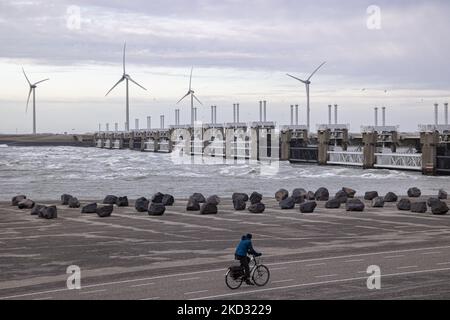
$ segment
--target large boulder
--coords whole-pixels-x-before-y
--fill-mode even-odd
[[[19,202],[21,202],[21,201],[26,199],[27,197],[24,195],[17,195],[12,198],[12,206],[18,206]]]
[[[249,206],[248,210],[249,212],[257,214],[262,213],[265,211],[265,205],[263,203],[259,202],[257,203],[255,203]]]
[[[159,216],[163,215],[166,209],[164,205],[161,203],[156,203],[152,202],[149,207],[148,210],[148,214],[152,216]]]
[[[243,201],[242,198],[238,198],[234,200],[233,201],[233,205],[235,210],[238,211],[242,211],[246,209],[246,201]]]
[[[35,206],[35,202],[29,199],[24,199],[18,203],[18,208],[21,209],[31,209]]]
[[[261,194],[257,192],[253,192],[250,197],[250,200],[251,204],[256,204],[261,202],[263,197],[262,196]]]
[[[80,208],[81,205],[79,201],[76,197],[72,197],[72,199],[71,197],[68,203],[69,208]]]
[[[113,195],[108,195],[104,198],[103,203],[104,204],[112,205],[116,204],[116,203],[118,199],[119,198]]]
[[[113,205],[109,205],[105,206],[102,206],[97,208],[96,212],[98,216],[102,218],[111,216],[111,215],[113,211]]]
[[[384,200],[386,202],[396,202],[398,201],[398,197],[395,193],[391,192],[389,192],[385,195]]]
[[[128,207],[129,205],[128,197],[126,196],[121,197],[119,196],[117,200],[116,205],[119,207]]]
[[[296,188],[298,189],[294,189],[292,193],[292,198],[293,198],[295,203],[298,204],[303,203],[305,200],[307,195],[307,191],[305,189],[301,188]]]
[[[162,203],[163,197],[164,199],[164,194],[160,193],[162,192],[158,192],[152,196],[151,202],[154,203]]]
[[[365,207],[365,204],[359,199],[348,199],[347,203],[346,204],[346,211],[351,211],[360,212],[364,211]]]
[[[433,198],[429,198],[427,201],[427,204],[430,208],[431,206],[432,208],[433,204],[438,204],[442,201],[440,199],[432,197]]]
[[[216,204],[208,202],[207,202],[203,204],[202,205],[200,210],[200,214],[204,215],[211,214],[216,214],[218,213],[218,209]]]
[[[45,205],[35,205],[31,211],[31,215],[39,215],[40,210],[43,208],[45,208]]]
[[[208,203],[216,205],[216,206],[220,204],[221,200],[219,196],[215,195],[211,195],[213,196],[208,197],[206,201],[206,203]]]
[[[299,208],[301,213],[313,213],[316,207],[317,207],[317,203],[314,201],[308,201],[301,204],[300,203],[300,208]]]
[[[284,199],[279,202],[280,208],[284,210],[289,209],[293,209],[295,206],[295,202],[293,197],[289,197]]]
[[[345,192],[348,198],[354,198],[354,197],[356,193],[357,192],[353,189],[347,187],[343,187],[342,190],[343,191]]]
[[[364,199],[367,200],[371,201],[377,197],[379,196],[377,191],[369,191],[365,193]]]
[[[68,194],[62,194],[61,197],[61,205],[68,205],[71,198],[73,198],[73,196]]]
[[[148,210],[150,201],[146,198],[144,197],[140,197],[142,198],[137,199],[135,203],[135,209],[139,212],[147,212]]]
[[[316,191],[314,195],[315,199],[315,200],[320,201],[328,201],[329,199],[329,192],[327,188],[321,187]]]
[[[187,211],[199,211],[200,209],[200,203],[192,196],[191,196],[188,201],[186,208]]]
[[[445,202],[441,201],[438,203],[433,203],[432,207],[431,208],[432,214],[437,215],[444,215],[448,213],[449,209],[448,205]]]
[[[285,189],[282,189],[278,190],[275,194],[275,199],[279,202],[289,197],[289,192]]]
[[[342,203],[346,203],[348,198],[351,198],[347,196],[349,195],[343,190],[341,190],[336,193],[335,198],[337,200],[342,204]]]
[[[246,202],[249,200],[249,196],[247,194],[243,193],[233,193],[232,197],[233,203],[236,200],[240,200]]]
[[[424,200],[422,203],[422,201],[420,202],[415,202],[411,203],[411,212],[418,213],[423,213],[427,212],[427,204]]]
[[[325,207],[325,208],[330,209],[339,209],[341,205],[341,201],[340,200],[335,198],[336,199],[331,199],[326,202]]]
[[[377,197],[372,200],[372,207],[377,208],[383,208],[385,203],[385,201],[383,197]]]
[[[57,210],[56,206],[43,206],[45,207],[41,208],[38,214],[39,219],[40,218],[47,219],[56,219],[57,217]]]
[[[307,195],[306,196],[306,200],[313,201],[315,201],[315,193],[312,191],[308,191]]]
[[[441,200],[446,200],[448,197],[448,193],[442,189],[440,189],[438,193],[438,198]]]
[[[205,197],[200,193],[195,193],[191,196],[196,202],[201,203],[205,203],[206,201]]]
[[[174,204],[175,200],[173,196],[169,194],[164,194],[164,198],[163,196],[162,201],[161,203],[165,206],[172,206]]]
[[[408,197],[410,197],[417,198],[421,196],[421,190],[416,187],[414,187],[407,190]]]
[[[96,213],[97,207],[97,203],[90,203],[90,204],[83,206],[81,210],[81,213],[90,214]]]
[[[408,199],[401,199],[397,204],[397,209],[399,210],[406,211],[410,211],[411,209],[411,201]]]

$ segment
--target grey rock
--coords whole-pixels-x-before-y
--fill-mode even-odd
[[[411,209],[411,201],[408,199],[401,199],[397,204],[398,211],[399,210],[406,211],[410,211]]]
[[[415,213],[423,213],[427,212],[427,203],[423,201],[424,202],[415,202],[411,203],[411,211]]]
[[[383,197],[377,197],[372,200],[372,207],[377,208],[383,208],[385,203],[385,201]]]
[[[301,213],[313,213],[316,207],[317,207],[317,203],[314,201],[308,201],[301,204],[300,203],[300,208],[299,208]]]
[[[357,192],[353,189],[347,187],[343,187],[342,190],[343,191],[345,192],[348,198],[354,198],[354,197],[356,193]]]
[[[194,199],[199,203],[205,203],[206,201],[205,197],[200,193],[195,193],[192,195],[193,199]]]
[[[438,203],[433,203],[432,207],[431,208],[432,214],[437,215],[443,215],[447,214],[449,210],[448,206],[445,202],[441,201]]]
[[[80,208],[81,205],[79,201],[76,197],[72,197],[72,199],[71,197],[68,203],[69,208]]]
[[[364,199],[367,200],[371,201],[377,197],[379,196],[377,191],[369,191],[365,193]]]
[[[62,194],[61,197],[61,205],[68,205],[71,198],[73,198],[73,196],[68,194]]]
[[[398,201],[398,197],[395,193],[391,192],[389,192],[385,195],[384,200],[386,202],[396,202]]]
[[[430,207],[432,207],[434,203],[435,204],[439,204],[439,203],[441,200],[437,198],[431,197],[433,198],[429,198],[427,201],[427,205]]]
[[[243,201],[246,202],[249,200],[249,196],[247,194],[243,193],[233,193],[232,198],[233,201],[238,200],[238,199]]]
[[[117,200],[116,205],[119,207],[128,207],[129,205],[128,197],[126,196],[121,197],[119,196]]]
[[[161,203],[156,203],[152,202],[149,207],[148,210],[148,214],[152,216],[159,216],[163,215],[166,209],[164,205]]]
[[[96,212],[98,216],[102,218],[111,216],[111,215],[113,211],[113,205],[109,205],[105,206],[97,207],[97,208]]]
[[[329,199],[329,192],[327,188],[321,187],[316,191],[314,195],[315,199],[315,200],[320,201],[328,201]]]
[[[341,202],[340,200],[335,198],[336,199],[331,199],[326,202],[325,207],[325,208],[330,209],[336,209],[340,208],[341,204]]]
[[[301,188],[296,188],[298,189],[294,189],[292,193],[292,198],[293,198],[295,203],[298,204],[303,203],[305,200],[307,195],[307,191],[305,189]]]
[[[421,196],[421,190],[415,187],[408,189],[407,193],[408,195],[408,197],[412,197],[416,198]]]
[[[38,214],[39,219],[40,218],[47,219],[56,219],[57,217],[57,210],[56,206],[43,206],[45,207],[41,208]]]
[[[243,201],[242,198],[238,198],[233,201],[234,210],[235,209],[237,211],[242,211],[246,209],[246,201]]]
[[[265,211],[265,205],[263,203],[259,202],[257,203],[255,203],[250,206],[249,206],[248,210],[249,212],[257,214],[262,213]]]
[[[216,214],[218,213],[218,209],[216,204],[207,202],[202,205],[200,210],[200,214],[205,215],[212,214]]]
[[[336,193],[335,198],[336,199],[342,204],[342,203],[346,203],[348,198],[349,198],[347,193],[345,191],[341,190]]]
[[[311,191],[308,191],[307,195],[306,196],[306,200],[314,201],[315,199],[315,193]]]
[[[12,198],[12,206],[18,206],[19,202],[21,202],[21,201],[26,199],[26,196],[24,195],[17,195]]]
[[[103,204],[113,205],[116,204],[116,203],[118,199],[116,196],[112,195],[109,195],[105,197],[103,201]]]
[[[250,197],[250,200],[251,204],[256,204],[262,201],[262,196],[261,194],[257,192],[253,192]]]
[[[164,194],[163,194],[159,192],[155,193],[157,194],[154,194],[151,200],[152,203],[162,203],[163,197],[164,199]]]
[[[446,200],[448,197],[448,193],[442,189],[440,189],[438,193],[438,198],[441,200]]]
[[[280,208],[284,210],[289,209],[293,209],[295,206],[295,202],[293,197],[289,197],[284,199],[279,202]]]
[[[288,191],[284,189],[282,189],[278,190],[275,194],[275,199],[279,202],[289,197],[289,193]]]
[[[186,208],[187,211],[199,211],[200,209],[200,203],[192,196],[191,196],[188,201]]]
[[[365,205],[361,200],[357,199],[348,199],[347,203],[346,204],[346,211],[351,211],[360,212],[364,211],[365,207]]]
[[[97,208],[97,206],[98,208],[97,203],[92,203],[87,205],[83,207],[82,208],[81,213],[91,214],[96,213]]]
[[[137,199],[135,203],[135,209],[139,212],[147,212],[148,210],[150,201],[146,198],[144,197],[140,197],[142,198]]]
[[[39,215],[40,210],[43,208],[45,208],[45,205],[35,205],[31,211],[31,215]]]
[[[209,197],[208,197],[206,201],[206,203],[208,203],[216,205],[216,206],[220,204],[221,200],[217,195],[213,195]]]
[[[18,203],[18,208],[21,209],[31,209],[35,206],[35,202],[29,199],[24,199]]]
[[[164,198],[163,196],[162,201],[161,203],[165,206],[172,206],[174,204],[175,200],[173,196],[169,194],[164,194]]]

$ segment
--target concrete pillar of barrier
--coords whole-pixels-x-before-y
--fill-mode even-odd
[[[330,138],[330,132],[327,128],[327,130],[319,130],[318,133],[318,164],[321,165],[326,165],[328,161],[328,150]]]
[[[234,128],[228,128],[226,129],[225,130],[225,154],[227,159],[234,159],[234,143],[233,145],[234,139]]]
[[[436,171],[436,165],[437,147],[439,143],[439,133],[436,131],[432,132],[421,132],[420,136],[420,140],[422,148],[422,173],[425,175],[435,175]]]
[[[347,129],[344,129],[342,133],[343,137],[342,143],[342,147],[341,145],[343,151],[347,151],[349,142],[349,133]]]
[[[292,131],[290,130],[286,130],[288,131],[282,131],[280,134],[280,159],[281,161],[285,161],[289,160],[290,156],[290,143],[292,135]]]
[[[374,166],[376,162],[375,154],[378,135],[377,132],[364,132],[362,135],[363,145],[364,143],[363,152],[363,169],[369,169],[374,168]]]
[[[397,147],[399,144],[399,136],[397,131],[393,131],[395,132],[392,132],[392,137],[391,137],[392,139],[391,150],[394,154],[396,152],[397,148]]]
[[[250,146],[250,159],[253,160],[259,160],[259,128],[251,128],[250,131],[250,142],[249,140]]]

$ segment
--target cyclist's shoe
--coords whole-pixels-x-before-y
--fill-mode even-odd
[[[251,286],[255,284],[248,279],[246,281],[245,279],[245,283],[248,285],[252,285]]]

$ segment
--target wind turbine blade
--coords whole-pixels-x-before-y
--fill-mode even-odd
[[[36,85],[43,82],[50,80],[49,78],[42,80],[35,83],[34,85]]]
[[[190,96],[188,95],[192,93],[189,91],[186,95],[181,98],[177,103],[178,104],[184,99],[188,96]]]
[[[312,78],[315,73],[325,64],[326,64],[326,61],[322,63],[310,76],[307,80],[308,81]]]
[[[107,92],[105,96],[106,96],[120,83],[126,78],[122,77],[111,89]]]
[[[30,86],[32,85],[25,72],[23,67],[22,66],[22,70],[25,77]]]
[[[191,90],[192,79],[193,67],[191,69],[190,77],[189,90]]]
[[[29,102],[32,91],[33,90],[31,86],[30,87],[30,88],[27,100],[26,108],[26,112],[27,114]]]
[[[147,89],[142,86],[135,81],[130,77],[128,79],[135,84],[144,90],[148,91],[147,90]]]
[[[123,56],[123,74],[126,74],[125,59],[126,61],[126,42],[124,43]]]
[[[305,84],[306,84],[306,81],[303,80],[299,78],[293,76],[289,74],[286,75],[288,76]]]
[[[193,94],[193,97],[202,105],[203,105],[201,101],[194,95],[196,94]]]

